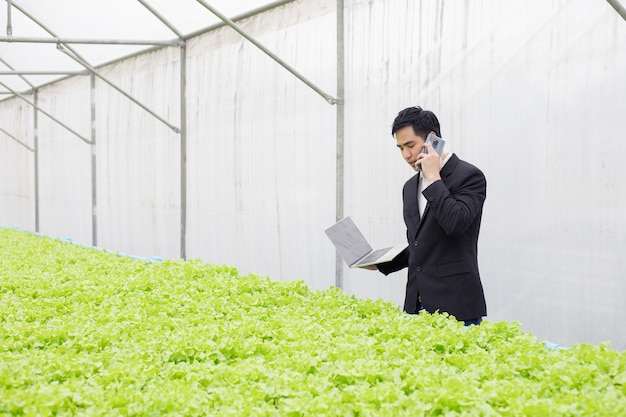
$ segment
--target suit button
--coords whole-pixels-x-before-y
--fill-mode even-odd
[[[416,271],[419,272],[421,272],[421,267],[417,266],[419,267],[416,267]]]
[[[419,246],[419,242],[417,241],[415,241],[414,244],[415,247]]]

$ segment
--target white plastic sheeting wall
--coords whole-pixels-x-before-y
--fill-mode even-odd
[[[98,245],[141,256],[157,256],[174,259],[180,257],[180,135],[105,83],[99,82],[96,87],[96,141]],[[122,62],[103,71],[102,75],[145,105],[162,118],[175,126],[180,126],[180,54],[176,48],[168,48]]]
[[[229,28],[224,28],[208,36],[195,39],[188,45],[188,109],[189,119],[188,154],[188,219],[187,228],[188,258],[199,257],[210,262],[237,265],[242,272],[257,272],[279,280],[292,279],[306,280],[313,288],[327,288],[334,283],[334,252],[322,231],[335,221],[335,108]],[[242,28],[325,91],[335,91],[336,58],[335,11],[333,2],[317,1],[278,9],[241,24]]]
[[[90,242],[92,229],[91,202],[91,146],[47,117],[40,114],[38,118],[38,128],[39,212],[40,230],[50,235],[69,237],[80,242]],[[85,138],[90,137],[90,107],[89,103],[90,89],[88,76],[58,83],[49,87],[38,96],[37,105],[52,114]]]
[[[18,225],[31,230],[35,229],[34,180],[35,172],[33,128],[33,108],[24,102],[16,100],[0,101],[0,118],[1,122],[0,143],[0,224],[7,224]]]
[[[624,176],[626,89],[626,24],[605,1],[474,1],[352,0],[345,4],[346,65],[345,120],[345,214],[352,216],[374,246],[403,241],[401,186],[413,174],[397,152],[389,127],[399,109],[417,104],[437,112],[450,150],[482,168],[489,182],[479,252],[490,320],[519,320],[525,329],[559,344],[610,341],[614,347],[625,349],[624,320],[626,224],[621,213],[626,200]],[[280,280],[301,279],[316,289],[334,285],[335,252],[322,231],[335,221],[336,109],[229,28],[221,28],[187,42],[187,174],[186,257],[237,266],[242,273],[255,272]],[[180,253],[180,136],[102,82],[97,80],[94,92],[98,246],[138,255],[177,258]],[[40,231],[91,244],[91,147],[39,114]],[[336,96],[336,16],[334,0],[298,1],[239,23],[245,30],[328,93]],[[126,60],[102,71],[174,125],[180,125],[180,50],[169,48]],[[34,229],[34,153],[4,135],[0,141],[0,224]],[[78,77],[39,90],[39,104],[86,136],[90,134],[90,78]],[[404,295],[405,271],[386,277],[374,272],[344,269],[344,290],[359,297],[383,298],[401,305]],[[0,102],[0,125],[33,147],[33,110],[16,98]]]

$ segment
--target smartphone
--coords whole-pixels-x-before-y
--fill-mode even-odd
[[[445,143],[445,141],[437,136],[431,133],[429,133],[427,137],[425,142],[430,142],[437,153],[438,155],[442,154]],[[423,148],[423,153],[427,153],[428,152],[426,147]]]
[[[430,142],[438,155],[441,155],[443,151],[445,143],[445,141],[437,136],[431,133],[429,133],[426,138],[425,142]],[[428,153],[427,147],[425,146],[424,145],[422,152],[424,153]],[[420,172],[421,170],[421,165],[420,163],[417,167]]]

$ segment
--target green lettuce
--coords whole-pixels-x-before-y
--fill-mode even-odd
[[[593,416],[626,415],[626,354],[610,348],[609,344],[580,344],[564,350],[549,349],[532,334],[521,330],[518,322],[488,322],[467,328],[445,314],[406,315],[391,303],[380,300],[358,300],[333,287],[315,292],[301,281],[279,282],[253,274],[242,276],[231,266],[206,264],[198,260],[150,262],[13,229],[0,230],[0,416],[395,416]]]

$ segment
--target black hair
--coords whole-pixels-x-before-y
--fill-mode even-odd
[[[407,126],[411,125],[415,134],[424,138],[433,130],[440,138],[441,136],[439,122],[435,114],[431,111],[422,109],[422,108],[418,106],[416,107],[409,107],[399,112],[394,121],[392,127],[392,136],[394,136],[397,131]]]

